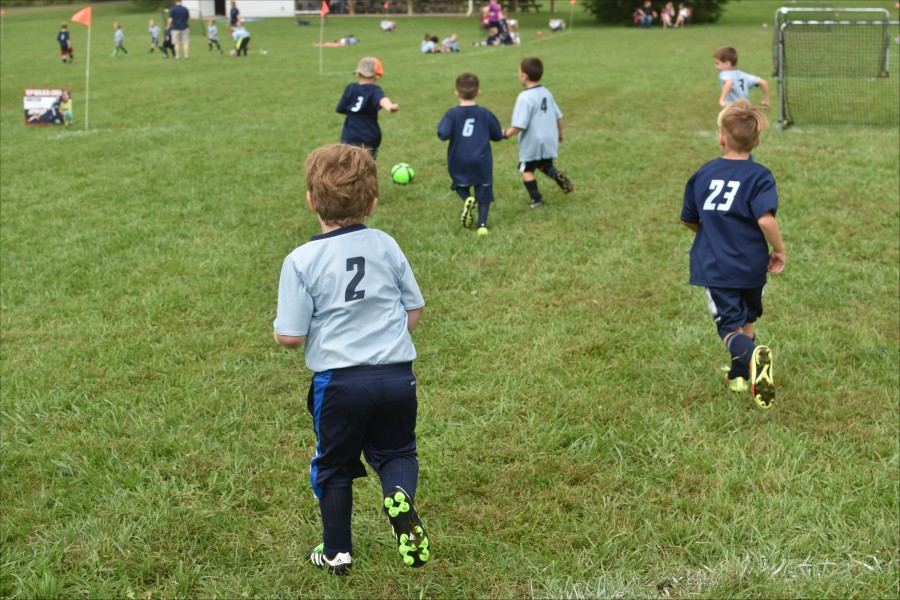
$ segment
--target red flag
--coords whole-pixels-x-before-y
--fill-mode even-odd
[[[71,19],[74,22],[80,23],[85,25],[89,27],[91,26],[92,12],[92,8],[89,6],[76,13]]]
[[[328,14],[330,11],[328,4],[325,0],[323,0],[321,9],[320,16],[324,16]]]
[[[570,4],[573,5],[577,4],[576,3],[576,0],[570,0]]]

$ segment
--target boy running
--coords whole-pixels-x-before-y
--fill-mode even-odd
[[[760,143],[759,132],[768,125],[765,116],[744,100],[738,100],[720,113],[718,121],[722,157],[707,163],[690,178],[685,189],[681,220],[696,234],[690,253],[690,284],[706,287],[707,300],[719,333],[732,358],[731,368],[725,377],[730,390],[745,393],[749,387],[752,398],[762,408],[769,408],[776,397],[773,377],[773,352],[765,345],[756,345],[754,323],[763,314],[762,299],[768,273],[781,273],[786,263],[785,249],[775,215],[779,205],[774,178],[768,169],[754,162],[750,153]]]

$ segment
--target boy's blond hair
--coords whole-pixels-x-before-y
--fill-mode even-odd
[[[345,226],[363,222],[367,211],[378,194],[377,170],[375,161],[366,149],[345,144],[334,144],[316,149],[308,157],[305,163],[305,177],[308,190],[315,203],[316,211],[320,218],[327,223]]]
[[[722,47],[717,50],[714,55],[714,58],[724,63],[726,62],[730,63],[732,67],[736,67],[738,62],[738,54],[735,48],[731,47]]]
[[[760,143],[760,132],[768,126],[768,121],[764,114],[745,100],[741,99],[736,101],[721,111],[717,121],[719,130],[725,137],[726,144],[729,149],[739,152],[749,152]]]

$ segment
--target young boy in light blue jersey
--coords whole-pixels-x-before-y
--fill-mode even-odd
[[[122,27],[121,23],[117,22],[114,25],[115,32],[114,33],[114,39],[115,47],[112,56],[115,57],[119,54],[120,51],[124,53],[125,56],[128,56],[128,52],[124,45],[124,40],[125,36]]]
[[[312,564],[336,574],[345,574],[352,564],[351,516],[353,479],[366,476],[360,453],[380,477],[383,494],[382,505],[395,534],[399,552],[406,566],[422,567],[429,558],[429,540],[414,505],[419,469],[416,444],[416,379],[411,366],[417,355],[411,337],[425,304],[408,261],[394,239],[383,232],[365,227],[364,220],[373,213],[377,202],[378,183],[375,160],[365,148],[338,143],[312,151],[305,164],[308,206],[317,214],[322,232],[286,256],[281,270],[274,333],[276,343],[292,348],[305,344],[306,365],[314,374],[306,400],[317,437],[316,453],[309,466],[313,491],[319,500],[323,529],[323,541],[308,553]]]
[[[531,199],[530,208],[543,208],[544,204],[534,172],[539,170],[554,180],[567,195],[575,189],[568,177],[553,165],[553,160],[558,157],[558,145],[564,138],[562,114],[549,90],[539,83],[543,74],[543,63],[538,57],[527,57],[521,61],[518,74],[520,84],[526,88],[517,98],[511,121],[511,127],[504,132],[507,138],[518,134],[519,156],[519,167],[525,187]]]
[[[740,99],[750,102],[750,89],[759,86],[763,92],[763,99],[760,105],[764,108],[769,108],[770,104],[769,95],[769,89],[767,81],[757,76],[746,73],[737,69],[738,55],[736,50],[731,47],[722,47],[714,55],[716,68],[719,72],[719,80],[721,88],[719,103],[720,107],[724,108]]]

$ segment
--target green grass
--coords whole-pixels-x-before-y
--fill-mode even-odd
[[[717,368],[728,360],[707,313],[702,291],[687,285],[690,233],[678,223],[684,183],[700,165],[716,156],[717,81],[711,54],[722,45],[737,46],[743,69],[767,77],[771,71],[771,21],[777,2],[732,2],[721,24],[675,31],[598,28],[582,15],[569,33],[537,36],[549,15],[523,17],[521,48],[473,48],[477,25],[463,18],[401,18],[397,33],[381,34],[377,18],[329,19],[326,40],[354,33],[362,46],[325,50],[324,76],[319,76],[318,29],[275,18],[251,24],[254,52],[246,61],[209,54],[196,27],[191,61],[176,63],[145,54],[147,14],[129,4],[95,5],[89,130],[83,130],[86,28],[73,24],[76,65],[59,65],[54,33],[80,6],[6,10],[0,57],[0,597],[572,597],[896,597],[900,588],[898,397],[900,389],[900,152],[897,129],[822,127],[766,132],[754,157],[776,174],[787,271],[771,278],[758,334],[777,353],[778,405],[765,413],[726,393]],[[316,440],[304,404],[309,377],[300,354],[277,347],[270,338],[282,257],[318,230],[304,203],[303,160],[312,148],[338,140],[342,120],[333,109],[363,52],[380,56],[387,72],[381,86],[402,109],[382,118],[381,195],[370,224],[396,237],[411,262],[428,304],[417,332],[421,479],[417,501],[434,543],[433,564],[416,572],[403,567],[392,547],[374,476],[356,482],[354,570],[349,578],[335,579],[305,564],[305,552],[320,540],[318,509],[306,476]],[[466,69],[481,76],[482,102],[507,125],[517,93],[517,61],[533,53],[545,59],[545,81],[565,113],[567,134],[558,163],[577,185],[568,198],[542,179],[548,210],[529,211],[510,141],[494,145],[496,202],[487,239],[462,229],[435,126],[453,102],[453,79]],[[23,126],[22,89],[66,85],[74,90],[76,123],[70,130]],[[463,40],[459,55],[421,56],[416,49],[424,33],[455,33]],[[389,184],[388,168],[401,160],[414,164],[417,180],[407,188]],[[111,59],[113,21],[123,21],[131,57]]]

